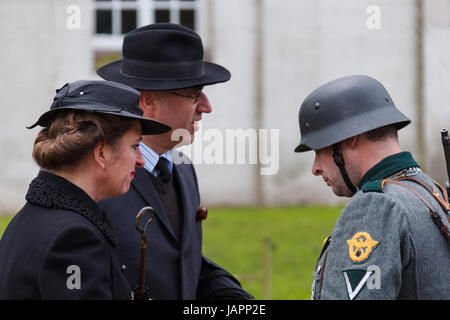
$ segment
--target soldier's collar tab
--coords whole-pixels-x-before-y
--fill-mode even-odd
[[[381,161],[369,170],[363,177],[358,185],[358,189],[362,190],[364,185],[371,181],[382,180],[402,170],[407,168],[416,167],[421,168],[418,164],[413,158],[410,152],[401,152],[387,157]]]

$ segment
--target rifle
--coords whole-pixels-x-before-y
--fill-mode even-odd
[[[146,206],[140,210],[136,217],[136,221],[135,225],[136,229],[140,234],[141,238],[140,247],[140,266],[139,283],[134,290],[134,300],[149,300],[149,290],[146,286],[145,278],[146,274],[146,264],[147,232],[147,228],[153,218],[154,213],[154,209],[150,206]],[[150,218],[143,224],[139,222],[141,222],[142,218],[147,211],[151,212]]]
[[[446,164],[447,173],[448,179],[446,183],[447,194],[450,195],[450,138],[447,129],[443,128],[442,130],[441,128],[441,135],[444,152]]]

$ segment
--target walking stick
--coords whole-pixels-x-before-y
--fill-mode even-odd
[[[141,238],[140,245],[140,263],[139,283],[135,290],[134,300],[146,300],[150,299],[148,289],[145,282],[146,270],[146,265],[147,233],[147,228],[153,218],[154,213],[154,209],[150,206],[146,206],[140,210],[136,217],[136,221],[135,225],[136,229],[140,234]],[[141,223],[142,218],[147,211],[151,211],[149,219],[145,223]]]

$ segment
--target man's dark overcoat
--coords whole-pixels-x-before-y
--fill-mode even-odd
[[[147,230],[147,240],[146,281],[150,297],[154,299],[199,299],[203,298],[214,299],[247,299],[252,297],[242,289],[237,279],[222,268],[202,255],[202,225],[197,213],[200,203],[198,184],[194,167],[191,163],[174,164],[173,172],[178,186],[181,200],[182,214],[181,242],[175,235],[157,191],[151,180],[147,171],[143,168],[136,168],[135,177],[131,184],[129,192],[122,196],[100,202],[117,235],[118,239],[116,252],[120,262],[126,266],[127,270],[125,274],[133,290],[139,282],[140,236],[135,227],[136,214],[145,206],[150,206],[155,210],[155,215]],[[179,158],[186,160],[185,155]]]

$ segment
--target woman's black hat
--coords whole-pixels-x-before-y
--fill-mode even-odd
[[[97,80],[95,81],[81,80],[70,83],[66,83],[62,88],[56,90],[57,93],[49,110],[40,116],[37,122],[26,128],[31,129],[38,125],[45,127],[49,126],[54,116],[62,110],[70,109],[75,110],[82,110],[95,113],[101,113],[137,119],[141,121],[142,135],[150,135],[164,133],[170,131],[171,127],[161,123],[142,116],[143,112],[139,106],[140,92],[128,86],[110,81]]]

